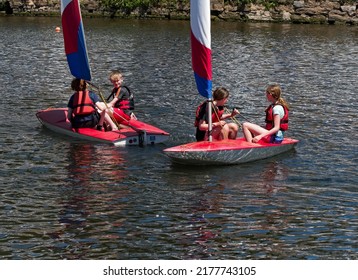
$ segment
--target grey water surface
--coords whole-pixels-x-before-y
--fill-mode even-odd
[[[190,60],[189,21],[83,19],[93,80],[107,96],[112,88],[107,76],[111,69],[120,69],[124,74],[126,83],[135,92],[137,117],[167,131],[172,135],[167,143],[157,146],[117,148],[112,146],[75,140],[49,131],[41,126],[35,115],[38,110],[50,107],[65,107],[71,92],[70,86],[71,78],[64,53],[62,33],[55,33],[55,27],[61,25],[60,18],[0,17],[0,87],[1,91],[0,190],[0,259],[298,259],[358,259],[357,93],[358,83],[358,26],[299,25],[214,22],[212,26],[213,86],[226,86],[231,93],[229,105],[238,107],[243,116],[256,123],[262,123],[267,102],[264,94],[267,83],[277,82],[282,86],[284,96],[291,106],[289,137],[301,140],[295,150],[279,156],[249,164],[217,167],[192,167],[173,165],[161,150],[167,147],[194,141],[193,121],[196,106],[203,100],[196,92]]]

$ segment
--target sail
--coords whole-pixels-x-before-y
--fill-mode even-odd
[[[61,8],[62,24],[65,48],[65,51],[71,74],[77,78],[83,79],[89,81],[91,80],[91,73],[87,53],[84,32],[80,8],[79,0],[61,0]]]
[[[212,97],[212,75],[211,52],[211,29],[210,6],[210,0],[191,0],[190,7],[191,42],[192,58],[192,66],[198,91],[203,96],[209,99]]]

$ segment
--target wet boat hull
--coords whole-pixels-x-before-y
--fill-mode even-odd
[[[214,165],[237,164],[245,163],[259,160],[274,156],[288,151],[294,148],[294,147],[299,141],[291,138],[285,138],[281,144],[259,143],[247,143],[244,138],[240,138],[233,140],[227,140],[210,142],[206,141],[189,143],[165,149],[163,152],[175,163],[193,165]]]
[[[129,122],[125,128],[122,128],[118,131],[100,131],[90,128],[82,128],[76,129],[72,128],[70,123],[67,118],[67,108],[49,108],[49,109],[38,111],[36,115],[40,122],[47,128],[57,133],[85,140],[111,144],[118,146],[138,145],[155,144],[165,142],[169,137],[170,134],[156,127],[137,120]]]

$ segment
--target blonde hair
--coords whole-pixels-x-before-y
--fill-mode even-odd
[[[271,84],[273,85],[269,85],[266,89],[266,93],[270,94],[276,101],[279,104],[283,106],[288,110],[289,110],[289,106],[287,102],[281,97],[282,92],[280,86],[277,84]]]
[[[222,100],[229,97],[229,92],[226,88],[222,87],[218,87],[218,89],[217,87],[213,93],[213,99],[216,100]]]
[[[87,86],[86,81],[82,79],[76,78],[74,78],[71,83],[71,86],[72,90],[78,91],[82,91],[86,90]]]
[[[111,72],[109,76],[109,78],[111,81],[116,80],[118,80],[122,78],[123,80],[123,76],[121,72],[117,70],[115,70]]]

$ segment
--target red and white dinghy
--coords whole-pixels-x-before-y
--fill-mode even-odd
[[[250,162],[274,156],[290,150],[298,143],[298,140],[287,138],[280,144],[274,144],[261,142],[257,143],[249,143],[244,138],[230,139],[218,141],[213,141],[209,135],[209,141],[193,142],[165,149],[163,151],[173,162],[178,163],[192,165],[214,165],[237,164]],[[210,5],[210,0],[191,0],[190,13],[191,35],[192,63],[196,83],[199,94],[211,101],[212,99],[212,76],[211,53],[211,39],[210,30],[211,26]],[[209,127],[208,130],[212,131],[212,121],[209,117],[208,123]],[[208,106],[208,115],[211,116],[211,106]]]
[[[137,120],[130,120],[125,128],[122,128],[117,131],[101,131],[91,128],[82,128],[76,129],[72,128],[71,124],[67,118],[68,108],[48,108],[48,109],[37,112],[36,115],[39,120],[44,126],[53,131],[62,134],[85,140],[112,144],[116,146],[120,146],[135,145],[140,146],[148,144],[156,144],[165,142],[169,137],[170,134],[156,127]]]
[[[266,143],[262,141],[258,143],[249,143],[243,138],[238,138],[234,140],[231,139],[219,141],[213,141],[211,142],[207,141],[193,142],[165,149],[164,152],[173,162],[181,164],[196,165],[224,165],[245,163],[263,159],[277,155],[288,151],[294,148],[294,146],[300,141],[286,137],[281,144]]]

